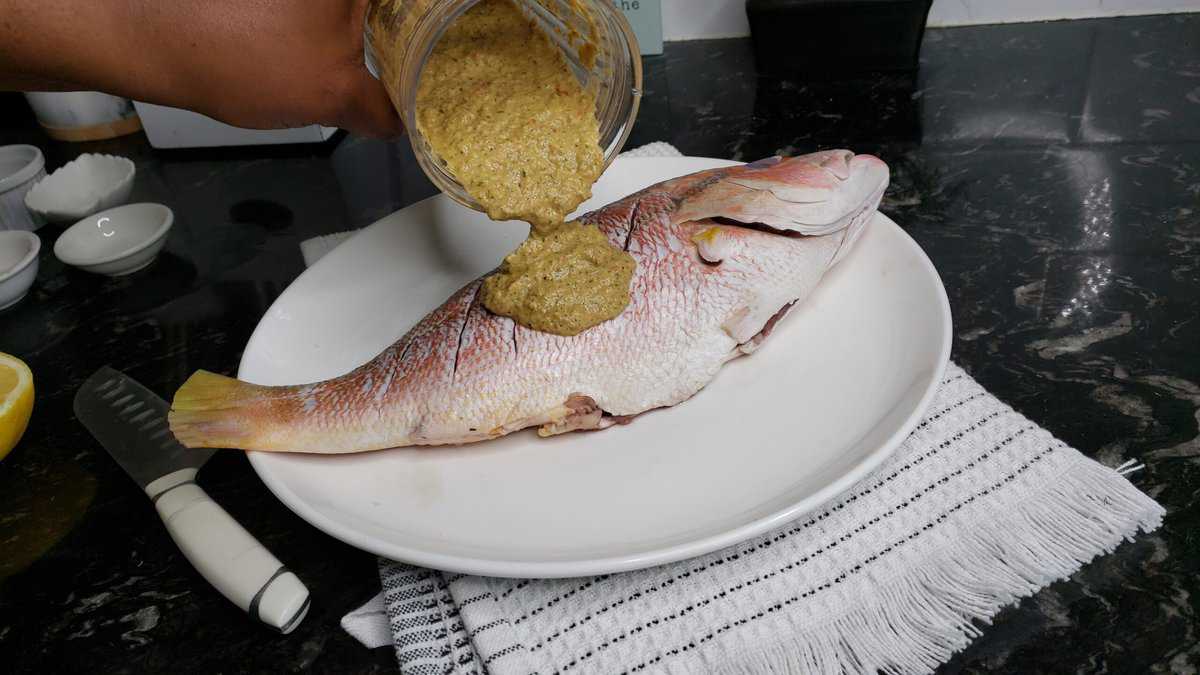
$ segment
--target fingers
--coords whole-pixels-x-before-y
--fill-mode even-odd
[[[394,138],[403,133],[402,123],[382,83],[374,77],[363,67],[356,72],[347,88],[346,98],[340,107],[340,119],[332,120],[334,124],[357,134],[388,139]]]

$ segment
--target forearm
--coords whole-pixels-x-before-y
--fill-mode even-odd
[[[123,94],[132,92],[144,64],[129,63],[130,38],[126,21],[132,0],[89,0],[85,2],[73,2],[69,0],[0,0],[0,88],[14,90],[98,89]]]
[[[249,28],[237,22],[254,16],[270,5],[270,0],[237,0],[222,2],[215,0],[85,0],[0,0],[0,90],[96,90],[130,98],[185,107],[212,107],[210,100],[221,86],[205,81],[215,53],[218,59],[230,60],[229,41]]]
[[[133,99],[190,109],[239,126],[262,128],[330,124],[375,135],[392,136],[400,130],[399,119],[381,84],[369,75],[363,63],[363,17],[368,0],[16,0],[0,0],[0,90],[96,90]]]

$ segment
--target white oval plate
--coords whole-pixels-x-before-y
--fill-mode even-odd
[[[399,449],[342,457],[249,452],[251,463],[272,492],[301,517],[336,538],[385,557],[443,570],[505,577],[569,577],[641,568],[695,556],[744,540],[797,517],[846,490],[885,459],[913,428],[941,379],[949,354],[952,322],[945,291],[932,264],[917,245],[887,217],[879,214],[849,256],[827,275],[813,296],[789,315],[755,354],[729,363],[706,389],[680,406],[643,415],[628,426],[542,439],[530,430],[473,446]],[[335,377],[372,358],[468,281],[488,271],[523,238],[527,225],[494,222],[439,195],[393,214],[362,231],[301,275],[277,300],[259,324],[244,353],[239,377],[262,384],[296,384]],[[658,181],[731,162],[698,158],[621,158],[602,176],[584,210],[601,206]]]

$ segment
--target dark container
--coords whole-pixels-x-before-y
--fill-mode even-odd
[[[915,72],[926,21],[932,0],[747,0],[746,6],[759,72],[770,74],[801,74],[811,79],[883,72]]]

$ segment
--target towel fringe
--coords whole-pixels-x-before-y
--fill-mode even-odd
[[[1141,470],[1145,468],[1145,465],[1136,459],[1131,459],[1123,463],[1114,469],[1120,475],[1125,476]]]
[[[976,621],[987,623],[1001,608],[1079,570],[1083,564],[1134,536],[1138,530],[1148,532],[1160,526],[1165,510],[1122,477],[1130,467],[1108,468],[1090,461],[1080,461],[1054,485],[1041,488],[1035,498],[1013,504],[1008,518],[982,519],[961,530],[962,536],[923,565],[910,567],[899,578],[879,581],[878,593],[826,625],[759,646],[749,653],[713,653],[704,657],[712,672],[724,675],[757,675],[763,673],[840,672],[929,673],[981,633]],[[695,664],[677,663],[668,668],[672,672],[687,673]]]

